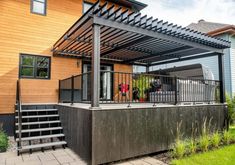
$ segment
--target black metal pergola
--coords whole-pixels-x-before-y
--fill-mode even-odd
[[[221,39],[210,37],[206,34],[157,19],[153,19],[152,17],[143,16],[139,13],[133,12],[127,9],[108,4],[108,2],[102,4],[98,1],[53,45],[53,55],[56,56],[73,57],[85,59],[92,59],[92,108],[99,107],[100,65],[100,60],[126,64],[141,65],[148,67],[162,64],[211,56],[218,56],[219,76],[221,83],[221,87],[220,92],[224,93],[223,72],[223,49],[230,48],[230,42]],[[224,102],[224,96],[222,93],[221,98],[222,102]]]

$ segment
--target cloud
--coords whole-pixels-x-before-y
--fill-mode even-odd
[[[168,21],[176,24],[186,26],[191,23],[193,22],[197,22],[198,20],[203,19],[207,21],[214,22],[222,23],[233,24],[235,25],[235,0],[138,0],[144,3],[148,4],[148,5],[141,13],[146,14],[155,18],[163,19],[164,21]]]

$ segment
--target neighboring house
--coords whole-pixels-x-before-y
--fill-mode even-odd
[[[233,67],[235,64],[235,27],[234,25],[224,24],[220,23],[208,22],[204,20],[199,20],[198,23],[192,23],[186,27],[188,27],[188,28],[202,32],[214,37],[225,39],[229,41],[231,41],[231,48],[224,50],[224,63],[225,89],[227,93],[231,96],[234,95],[235,91],[235,71]],[[187,61],[183,63],[183,64],[179,62],[160,66],[156,68],[157,67],[153,68],[155,70],[159,68],[167,68],[175,66],[179,66],[183,65],[200,63],[210,68],[214,75],[215,79],[218,79],[218,66],[217,57],[205,57],[207,58],[202,58],[200,59]]]
[[[225,88],[227,93],[231,95],[231,96],[235,94],[235,72],[234,68],[235,64],[235,25],[223,24],[222,23],[208,22],[204,20],[199,20],[198,23],[191,23],[188,27],[195,30],[205,33],[211,36],[220,38],[225,39],[229,41],[231,41],[231,48],[228,49],[224,51],[224,69],[225,75],[224,73],[225,79]],[[208,67],[212,68],[212,70],[216,70],[214,69],[218,67],[211,62],[208,65]],[[197,60],[200,62],[203,60]]]

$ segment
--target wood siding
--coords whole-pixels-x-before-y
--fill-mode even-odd
[[[9,113],[14,112],[15,97],[16,89],[16,80],[18,79],[19,57],[19,53],[26,53],[30,54],[51,56],[51,47],[82,14],[82,0],[65,0],[61,1],[55,0],[47,0],[47,15],[43,16],[30,13],[30,0],[1,0],[0,7],[1,14],[0,19],[1,24],[0,27],[0,87],[0,114]],[[77,67],[77,60],[75,59],[52,57],[51,60],[51,80],[22,79],[22,90],[23,102],[57,102],[58,79],[62,79],[75,74],[75,75],[80,73],[81,69]]]
[[[79,68],[76,63],[80,60],[68,58],[56,57],[52,57],[51,49],[53,45],[66,31],[76,21],[77,21],[82,14],[82,0],[65,0],[61,1],[55,0],[47,0],[47,15],[45,16],[30,13],[30,0],[1,0],[0,7],[1,14],[0,19],[1,24],[0,27],[0,102],[0,114],[4,114],[13,113],[16,95],[16,82],[18,78],[19,58],[19,54],[22,53],[37,55],[51,56],[51,80],[27,79],[22,79],[22,101],[25,103],[40,103],[57,102],[58,92],[58,80],[61,79],[66,78],[72,75],[76,75],[81,73],[81,61]],[[114,68],[120,68],[119,71],[123,71],[132,72],[132,67],[128,66],[122,67],[120,64]],[[129,70],[125,70],[126,67]]]

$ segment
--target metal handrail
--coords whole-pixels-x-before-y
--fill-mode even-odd
[[[18,132],[19,130],[18,136],[19,140],[18,142],[18,146],[20,149],[22,145],[21,144],[22,128],[22,109],[21,94],[21,90],[20,79],[18,79],[17,82],[17,100],[16,100],[18,112]]]

